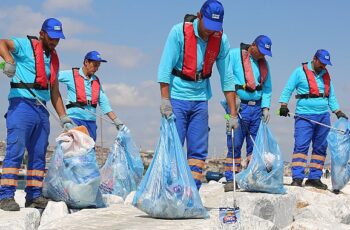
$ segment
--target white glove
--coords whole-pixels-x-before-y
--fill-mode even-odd
[[[162,98],[161,101],[160,111],[162,116],[166,117],[164,118],[168,118],[173,114],[172,107],[172,106],[169,99],[167,98]]]
[[[263,122],[267,124],[269,122],[270,118],[269,108],[265,108],[267,107],[263,108],[262,115],[263,115],[262,118]]]
[[[5,62],[5,67],[4,65],[3,73],[9,77],[10,78],[11,78],[15,75],[16,69],[16,63],[13,63]]]
[[[124,125],[122,121],[121,121],[118,117],[114,119],[113,122],[116,127],[116,128],[119,132],[123,127]]]
[[[60,123],[62,128],[64,128],[64,131],[67,131],[75,127],[76,127],[76,126],[72,120],[67,115],[63,115],[65,116],[60,117]]]
[[[239,127],[238,118],[238,117],[229,116],[231,117],[227,120],[226,121],[226,130],[227,134],[231,134],[231,130],[233,129],[237,129]]]

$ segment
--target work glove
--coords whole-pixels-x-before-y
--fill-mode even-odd
[[[119,131],[123,128],[124,124],[117,116],[113,121],[113,122],[116,127],[117,131]]]
[[[338,119],[342,118],[340,117],[347,119],[348,119],[347,115],[340,110],[339,110],[335,113]]]
[[[15,75],[16,69],[16,63],[13,63],[5,62],[5,67],[4,65],[3,73],[9,77],[10,78],[11,78]]]
[[[229,119],[226,120],[226,132],[228,135],[231,134],[231,130],[233,129],[237,129],[239,125],[238,121],[238,117],[236,117],[230,116]]]
[[[285,117],[289,116],[289,111],[288,107],[281,106],[279,111],[279,115],[281,116],[285,116]]]
[[[160,111],[161,115],[168,119],[173,113],[172,108],[172,106],[169,99],[167,98],[162,98],[161,101]]]
[[[263,108],[262,113],[263,114],[262,118],[263,122],[267,124],[269,122],[270,118],[269,108],[265,108],[267,107]]]
[[[61,127],[65,130],[63,131],[67,131],[77,126],[75,124],[67,115],[63,115],[65,116],[60,117],[60,121]]]

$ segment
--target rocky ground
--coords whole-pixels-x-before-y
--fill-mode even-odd
[[[120,229],[233,229],[233,225],[221,225],[218,219],[218,207],[222,206],[223,201],[232,206],[233,200],[233,192],[224,193],[222,184],[212,181],[209,184],[204,184],[200,191],[201,197],[204,205],[208,210],[210,215],[209,219],[174,220],[154,219],[131,205],[133,193],[128,196],[125,201],[120,197],[108,195],[104,197],[110,207],[101,209],[87,209],[72,213],[63,202],[51,202],[42,214],[36,209],[22,208],[20,212],[10,212],[0,211],[0,229],[16,230],[21,229],[37,229],[41,230],[56,229],[101,229],[105,230]],[[350,187],[348,184],[337,196],[329,190],[320,190],[308,187],[296,187],[286,186],[287,194],[279,195],[238,191],[235,196],[241,211],[241,222],[240,229],[274,229],[292,230],[301,229],[335,229],[350,229]],[[24,202],[24,192],[20,190],[16,194],[16,199],[23,208]],[[285,177],[285,184],[291,183],[291,178]],[[329,179],[324,181],[331,187]]]

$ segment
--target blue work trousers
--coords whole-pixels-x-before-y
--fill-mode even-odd
[[[96,121],[83,120],[74,118],[71,118],[73,121],[77,126],[81,126],[81,125],[86,127],[87,128],[90,135],[96,143],[97,134],[96,136],[97,130],[97,128]]]
[[[19,170],[21,166],[25,150],[26,148],[28,152],[28,159],[26,183],[26,199],[33,199],[39,197],[42,192],[43,180],[45,172],[45,157],[48,144],[48,139],[50,131],[49,114],[45,108],[37,102],[35,100],[23,98],[14,98],[9,100],[10,105],[9,106],[6,117],[7,133],[7,141],[6,154],[3,163],[0,192],[0,199],[10,198],[14,196],[17,184]]]
[[[187,147],[187,157],[190,168],[198,189],[199,189],[202,183],[202,172],[204,167],[205,161],[208,155],[208,136],[209,132],[208,121],[208,101],[188,101],[175,99],[171,99],[172,109],[173,107],[173,112],[176,116],[175,121],[176,127],[182,144],[183,146],[186,139]]]
[[[322,175],[322,171],[326,157],[327,141],[327,136],[329,132],[329,128],[315,123],[305,119],[309,119],[330,126],[330,115],[328,112],[323,114],[309,115],[299,115],[303,117],[303,118],[295,116],[295,131],[294,136],[295,142],[293,155],[292,160],[292,175],[293,179],[303,179],[306,177],[305,173],[305,169],[307,165],[307,158],[310,144],[312,141],[312,153],[310,162],[309,167],[309,172],[308,179],[320,179]]]
[[[259,127],[261,121],[262,111],[260,101],[254,105],[250,105],[242,103],[240,106],[240,112],[242,119],[239,116],[239,127],[234,130],[234,149],[235,171],[236,173],[241,171],[241,150],[245,139],[246,141],[246,153],[247,161],[249,162],[252,154],[254,145],[249,134],[251,135],[254,140],[255,140]],[[232,136],[227,134],[227,148],[228,150],[225,165],[225,176],[227,181],[233,181],[233,164],[232,141]],[[226,114],[231,112],[226,108]]]

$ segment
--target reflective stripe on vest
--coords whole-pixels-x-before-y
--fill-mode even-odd
[[[255,80],[250,60],[250,55],[246,49],[242,48],[243,43],[242,45],[241,43],[241,56],[243,71],[244,71],[245,83],[244,89],[247,89],[247,91],[255,91],[257,87],[255,83]],[[260,81],[259,83],[261,87],[263,87],[262,86],[266,80],[268,72],[266,61],[265,59],[262,59],[258,60],[260,76]]]
[[[86,95],[84,80],[84,79],[79,73],[79,68],[74,68],[72,69],[74,78],[76,97],[76,102],[82,105],[87,105],[88,103]],[[100,89],[100,83],[98,78],[96,76],[96,80],[92,80],[91,83],[91,90],[92,88],[91,97],[91,106],[96,107],[98,102]]]
[[[305,72],[309,87],[309,94],[311,97],[314,96],[319,97],[320,95],[319,89],[318,87],[314,73],[314,72],[308,69],[307,63],[302,63],[303,68],[304,72]],[[326,71],[322,76],[324,84],[324,96],[327,97],[329,96],[330,86],[330,76],[327,70],[327,69],[324,70]]]
[[[215,62],[220,50],[222,34],[222,31],[216,32],[209,36],[203,62],[203,69],[199,74],[197,71],[197,39],[194,30],[193,26],[193,22],[197,17],[193,15],[186,15],[184,21],[183,27],[184,39],[184,51],[183,64],[181,72],[176,70],[172,73],[186,80],[196,81],[198,77],[201,79],[209,78],[211,76],[213,64]]]
[[[36,75],[33,88],[47,90],[48,88],[48,81],[45,69],[44,55],[44,51],[42,45],[42,44],[36,37],[32,36],[27,36],[30,41],[33,51],[35,61],[35,65]],[[51,87],[53,86],[57,78],[57,73],[59,69],[59,60],[57,54],[55,50],[54,50],[50,52],[50,83]],[[37,85],[38,87],[35,86]]]

